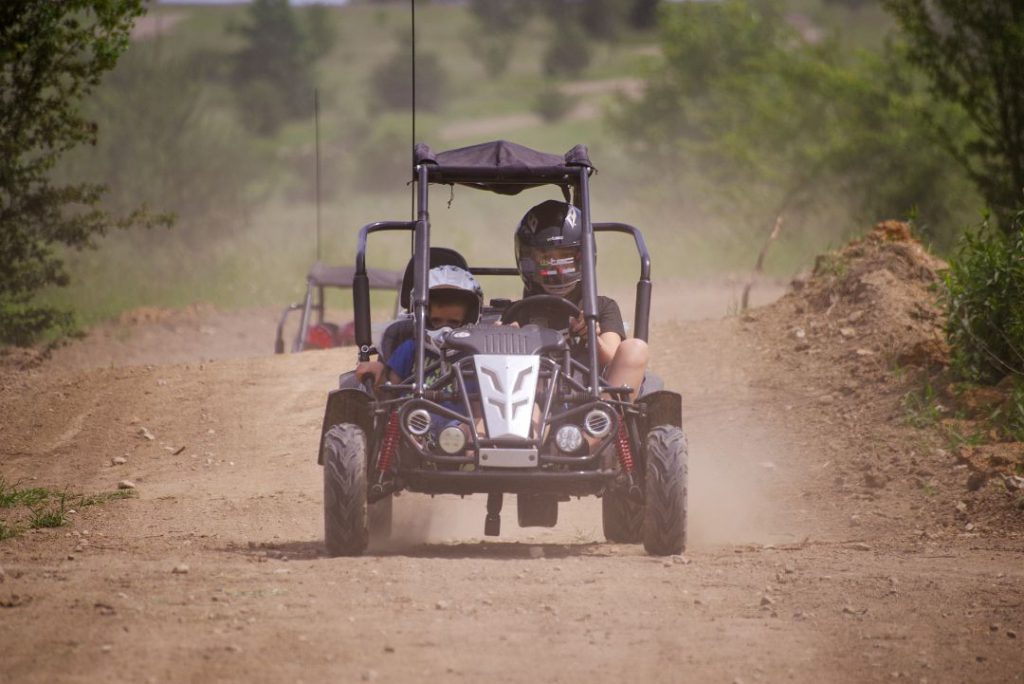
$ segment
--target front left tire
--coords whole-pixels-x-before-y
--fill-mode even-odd
[[[344,423],[330,427],[323,441],[324,508],[325,543],[329,556],[358,556],[366,550],[369,540],[367,496],[366,443],[364,432],[356,425]]]

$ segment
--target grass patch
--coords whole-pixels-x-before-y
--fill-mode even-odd
[[[903,399],[903,405],[906,423],[917,428],[924,428],[933,426],[939,423],[946,409],[939,402],[935,389],[930,382],[926,382],[922,388],[907,393]]]
[[[66,505],[67,493],[65,492],[60,494],[56,500],[49,505],[45,505],[30,509],[31,515],[29,521],[29,526],[34,529],[43,528],[54,528],[64,526],[68,522]]]
[[[91,495],[80,495],[76,505],[81,508],[107,503],[111,501],[133,498],[137,498],[137,491],[129,489],[127,490],[119,490]]]
[[[4,477],[0,476],[0,508],[12,508],[21,505],[30,506],[28,507],[36,506],[48,500],[52,493],[48,490],[41,488],[18,489],[18,483],[8,483]]]
[[[959,448],[967,446],[979,446],[989,441],[988,437],[984,431],[976,431],[969,434],[961,431],[958,427],[952,426],[946,428],[945,433],[947,441],[947,446],[950,451],[957,451]]]
[[[0,475],[0,510],[4,511],[3,517],[0,521],[0,541],[14,537],[26,529],[59,528],[72,522],[69,515],[73,510],[108,503],[114,501],[138,497],[135,490],[120,490],[90,494],[71,493],[67,489],[60,491],[37,487],[21,489],[18,483],[11,483]]]

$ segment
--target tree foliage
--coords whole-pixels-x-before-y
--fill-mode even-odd
[[[592,58],[592,49],[583,31],[573,22],[562,25],[556,25],[551,33],[548,45],[543,56],[543,69],[545,74],[550,77],[577,77],[590,65]]]
[[[412,43],[407,35],[401,32],[398,36],[398,49],[384,62],[380,64],[373,70],[370,80],[370,89],[376,106],[389,111],[409,109],[412,105]],[[416,95],[416,107],[422,111],[435,112],[440,108],[448,91],[448,76],[438,56],[434,53],[418,48],[415,57]]]
[[[942,151],[936,148],[920,115],[924,102],[908,68],[892,54],[845,53],[836,40],[808,45],[785,21],[780,3],[769,0],[728,0],[717,4],[684,3],[662,13],[663,66],[651,74],[644,97],[624,104],[615,119],[615,127],[638,152],[657,163],[659,175],[670,183],[688,185],[701,201],[745,221],[771,222],[778,213],[787,213],[787,225],[793,227],[793,212],[817,217],[838,207],[857,223],[910,214],[915,208],[922,222],[950,226],[964,184]]]
[[[313,63],[331,49],[336,37],[325,10],[310,8],[308,25],[301,22],[287,0],[253,0],[247,10],[247,22],[235,27],[235,31],[243,38],[243,46],[234,56],[233,78],[241,110],[249,127],[255,132],[265,135],[273,134],[290,119],[311,115],[313,104]]]
[[[951,345],[953,366],[963,377],[974,381],[995,382],[1009,374],[1024,375],[1024,279],[1024,214],[1017,214],[1010,223],[1011,229],[1006,232],[997,231],[986,221],[976,230],[966,232],[946,274],[947,302],[947,337]]]
[[[534,12],[535,7],[534,3],[521,0],[470,0],[469,10],[473,20],[473,26],[465,35],[465,40],[470,51],[482,65],[489,78],[499,78],[505,73],[513,55],[517,39]]]
[[[67,286],[68,277],[58,251],[60,245],[79,249],[93,246],[95,238],[113,227],[124,227],[143,220],[141,211],[116,219],[98,206],[105,188],[95,183],[55,184],[50,175],[57,160],[70,149],[96,141],[96,127],[81,114],[80,103],[99,83],[103,73],[111,69],[127,46],[133,21],[144,12],[142,0],[36,0],[0,3],[0,343],[29,344],[43,331],[55,327],[67,330],[73,324],[70,313],[33,303],[35,293],[47,286]]]
[[[965,136],[950,132],[941,121],[936,122],[949,149],[966,170],[1006,229],[1015,224],[1010,219],[1021,204],[1024,187],[1024,3],[1014,0],[883,0],[883,4],[896,18],[907,40],[907,54],[910,60],[925,73],[937,98],[960,106],[973,125],[973,130]]]

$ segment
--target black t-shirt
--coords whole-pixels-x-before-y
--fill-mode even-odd
[[[625,339],[626,335],[623,321],[619,307],[615,300],[604,296],[598,295],[597,299],[598,311],[598,320],[599,328],[601,333],[610,332],[614,332],[618,334],[621,339]]]

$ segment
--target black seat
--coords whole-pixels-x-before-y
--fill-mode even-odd
[[[413,337],[414,333],[414,321],[410,316],[390,323],[382,335],[378,351],[380,360],[385,363],[401,343]]]
[[[404,317],[389,324],[382,335],[379,347],[379,356],[381,361],[385,362],[403,341],[413,338],[414,333],[414,323],[412,317]],[[457,250],[444,247],[430,247],[430,268],[446,265],[457,266],[469,271],[468,262]],[[405,270],[399,297],[400,307],[407,312],[411,312],[411,292],[413,288],[414,268],[414,260],[411,258]]]

